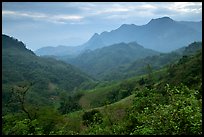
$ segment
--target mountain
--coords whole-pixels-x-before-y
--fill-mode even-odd
[[[2,35],[2,48],[3,52],[2,73],[2,94],[2,107],[3,111],[2,118],[2,134],[5,135],[92,135],[115,135],[119,134],[128,135],[172,135],[176,134],[181,135],[202,135],[202,46],[202,42],[195,42],[186,47],[176,50],[176,52],[182,56],[180,59],[175,61],[172,65],[164,67],[157,71],[150,71],[142,75],[117,82],[100,82],[100,84],[88,90],[74,90],[73,95],[68,97],[66,94],[61,94],[61,101],[53,106],[41,104],[40,106],[33,107],[33,100],[40,101],[40,98],[44,98],[44,103],[50,102],[49,96],[46,96],[45,92],[52,96],[51,102],[55,103],[57,96],[56,92],[62,90],[58,84],[64,78],[63,75],[68,76],[65,72],[60,73],[62,69],[67,70],[64,63],[48,58],[37,57],[32,51],[27,50],[24,44],[15,39]],[[20,85],[21,78],[28,82],[29,76],[35,76],[32,79],[34,83],[24,98],[21,95],[25,93],[24,86]],[[10,96],[16,92],[9,93],[12,89],[21,91],[14,99],[23,100],[16,105],[22,106],[18,112],[16,106],[10,100]],[[143,48],[134,42],[134,43],[125,44],[125,47]],[[71,82],[75,79],[74,75],[70,75],[71,81],[66,81],[65,85],[76,84]],[[27,68],[30,71],[34,70],[36,74],[27,75]],[[5,114],[5,108],[10,107],[12,111]],[[67,73],[73,72],[69,64]],[[45,83],[50,81],[54,82],[48,85]],[[6,78],[5,73],[12,76]],[[124,43],[117,44],[122,47]],[[32,67],[31,59],[35,65]],[[55,77],[57,72],[59,79]],[[39,86],[35,87],[38,82]],[[29,99],[27,95],[31,95]],[[14,80],[17,76],[17,81]]]
[[[68,60],[64,60],[66,61],[73,65],[74,65],[79,68],[83,71],[92,76],[96,78],[100,78],[101,77],[110,70],[116,68],[120,65],[124,64],[129,63],[138,59],[140,59],[148,56],[157,55],[160,53],[149,49],[147,49],[140,45],[135,42],[131,42],[129,43],[121,43],[110,45],[112,46],[105,47],[91,51],[87,51],[81,54],[75,58]]]
[[[119,80],[129,78],[137,75],[141,75],[147,73],[147,66],[150,65],[151,67],[151,69],[156,70],[160,69],[165,66],[168,65],[169,65],[177,61],[184,56],[189,56],[195,54],[197,51],[202,50],[202,42],[193,42],[187,46],[180,48],[169,53],[162,53],[158,55],[150,56],[141,59],[135,60],[135,61],[128,64],[121,65],[116,68],[111,70],[105,75],[104,74],[103,80],[109,80],[107,81],[114,80]]]
[[[201,32],[202,32],[202,21],[197,22],[187,21],[180,21],[179,23],[183,24],[195,29],[196,31]]]
[[[76,47],[66,46],[61,45],[56,47],[52,47],[50,46],[41,48],[35,51],[35,54],[39,56],[47,55],[50,56],[66,56],[64,55],[71,57],[75,57],[79,53],[81,48],[79,47],[81,46]]]
[[[146,25],[124,24],[118,28],[109,32],[105,31],[100,34],[96,33],[85,43],[79,46],[73,47],[51,47],[41,48],[34,52],[38,55],[51,55],[62,56],[66,55],[71,56],[76,56],[84,51],[89,50],[93,50],[114,44],[123,42],[128,43],[134,41],[142,45],[147,48],[162,52],[169,52],[189,44],[195,41],[202,41],[202,21],[198,22],[188,21],[176,21],[168,17],[161,17],[163,18],[152,19]]]
[[[7,104],[10,99],[10,95],[12,95],[12,88],[21,85],[31,85],[28,83],[32,83],[31,89],[29,93],[30,101],[31,103],[33,101],[44,105],[47,104],[52,104],[53,102],[52,98],[57,96],[63,91],[69,93],[80,87],[82,83],[91,81],[91,78],[74,67],[61,61],[56,61],[55,59],[38,57],[32,51],[27,49],[24,43],[6,35],[2,35],[2,88],[3,94],[2,93],[3,105],[4,106]],[[8,107],[4,107],[5,110]]]
[[[83,49],[86,49],[84,50],[89,49],[93,50],[104,47],[105,45],[103,41],[101,39],[99,34],[97,33],[95,33],[88,41],[87,43],[86,41],[86,43],[82,45]]]
[[[103,44],[103,46],[107,46],[115,43],[136,41],[140,44],[144,46],[146,48],[148,48],[162,52],[169,52],[178,48],[182,47],[191,43],[192,42],[197,41],[201,41],[202,39],[202,23],[200,22],[195,22],[175,21],[172,19],[168,17],[161,17],[163,18],[152,19],[149,23],[145,25],[139,26],[132,24],[125,24],[121,25],[118,29],[110,31],[111,32],[104,32],[99,35],[95,35],[87,42],[83,45],[85,49],[89,49],[93,50],[97,48],[101,48]],[[102,44],[98,46],[98,45],[94,43],[102,43]]]

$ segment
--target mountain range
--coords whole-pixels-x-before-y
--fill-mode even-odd
[[[118,34],[119,40],[115,39],[101,40],[102,34],[95,34],[93,39],[85,44],[76,48],[65,50],[61,53],[65,46],[60,46],[61,49],[55,48],[48,49],[53,53],[46,56],[38,56],[32,51],[27,49],[24,43],[12,37],[6,35],[2,35],[2,123],[2,134],[5,135],[107,135],[117,134],[132,135],[172,135],[176,134],[187,135],[202,135],[202,42],[194,42],[167,53],[163,53],[140,44],[137,40],[128,42],[132,38],[124,38]],[[202,33],[198,24],[192,26],[190,30],[195,30]],[[186,26],[190,26],[195,23],[189,22],[179,22],[179,24]],[[136,25],[123,25],[123,27],[133,27]],[[106,46],[106,42],[117,42]],[[154,25],[155,20],[152,20],[150,24]],[[163,23],[171,26],[169,22]],[[107,32],[104,36],[109,34],[112,32]],[[69,55],[65,52],[73,52]],[[121,38],[124,42],[119,42]],[[165,46],[172,42],[162,45]],[[162,32],[160,30],[154,32]],[[177,40],[181,39],[178,36]],[[159,40],[158,43],[163,40]]]
[[[184,56],[188,56],[192,55],[201,50],[202,50],[202,42],[193,42],[187,46],[180,48],[169,53],[161,53],[158,55],[148,56],[144,58],[138,59],[128,64],[123,64],[114,69],[109,70],[109,72],[105,73],[104,74],[101,78],[101,79],[110,81],[111,80],[118,80],[133,77],[131,76],[141,75],[147,73],[147,66],[150,65],[152,70],[156,70],[160,69],[165,66],[171,65],[176,62],[181,58]]]
[[[112,69],[114,69],[121,65],[130,63],[138,59],[144,58],[148,56],[158,55],[160,53],[159,52],[149,49],[147,49],[135,42],[126,43],[122,42],[122,43],[115,44],[105,47],[94,50],[92,52],[90,49],[74,58],[69,59],[67,58],[62,58],[58,57],[58,59],[64,60],[64,61],[69,63],[81,69],[81,70],[95,78],[97,78],[104,74]]]
[[[197,22],[183,21],[176,21],[168,17],[161,17],[163,18],[152,19],[146,25],[124,24],[118,28],[109,32],[105,31],[100,34],[96,33],[85,43],[79,46],[73,47],[56,47],[53,51],[53,47],[48,47],[39,49],[34,52],[38,55],[46,55],[65,56],[63,55],[75,56],[87,50],[93,50],[114,44],[123,42],[127,43],[135,41],[146,48],[152,49],[161,52],[169,52],[187,45],[195,41],[202,41],[202,21]]]

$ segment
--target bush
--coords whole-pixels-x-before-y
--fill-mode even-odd
[[[172,87],[167,84],[165,88],[167,94],[169,98],[165,104],[160,94],[149,91],[148,95],[144,94],[136,95],[135,102],[134,100],[134,105],[129,112],[127,118],[129,121],[126,127],[130,134],[151,135],[149,134],[164,135],[176,135],[174,134],[183,135],[181,134],[190,135],[197,135],[202,134],[202,102],[196,98],[198,91],[189,89],[187,86],[180,84],[182,85]]]
[[[89,126],[95,124],[101,124],[103,122],[102,118],[102,114],[97,110],[91,110],[93,111],[85,112],[82,117],[83,119],[83,124],[87,126]]]

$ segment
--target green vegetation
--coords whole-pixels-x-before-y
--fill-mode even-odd
[[[102,117],[101,113],[97,110],[92,110],[89,112],[85,112],[82,117],[83,119],[83,124],[87,126],[90,126],[94,124],[101,124],[102,122]]]
[[[109,73],[111,70],[115,70],[118,66],[131,63],[132,62],[138,59],[140,59],[149,56],[157,55],[160,53],[143,47],[135,42],[131,42],[127,44],[123,43],[113,44],[113,45],[94,50],[95,51],[88,51],[86,52],[81,54],[75,58],[69,60],[65,60],[65,61],[74,65],[79,68],[86,73],[93,77],[97,79],[103,79],[105,74]]]
[[[33,52],[26,49],[24,44],[12,38],[2,35],[3,42],[2,85],[2,107],[3,111],[2,118],[2,134],[5,135],[116,135],[120,134],[125,135],[202,135],[202,57],[201,42],[194,42],[181,51],[178,51],[179,57],[170,63],[155,70],[154,64],[149,63],[143,66],[143,75],[132,75],[132,77],[118,81],[95,81],[70,65],[48,58],[37,57]],[[161,54],[158,59],[154,59],[159,61],[162,57]],[[165,58],[168,58],[166,53]],[[173,55],[169,56],[170,59]]]
[[[60,113],[65,114],[76,111],[81,109],[81,106],[79,104],[79,102],[78,102],[82,95],[80,94],[76,94],[73,96],[74,95],[70,96],[67,96],[65,92],[64,94],[61,95],[60,100],[60,107],[58,109]]]
[[[172,64],[177,61],[184,56],[186,56],[194,54],[199,50],[202,49],[202,43],[200,42],[195,42],[186,47],[182,48],[181,48],[170,53],[162,53],[159,55],[149,56],[145,58],[135,60],[134,62],[127,64],[120,65],[118,68],[113,69],[108,72],[104,74],[103,80],[109,80],[107,81],[114,80],[119,80],[132,77],[138,75],[146,74],[147,73],[147,69],[145,69],[149,63],[153,70],[158,70],[168,65]]]
[[[56,105],[60,103],[58,103],[60,93],[65,92],[71,94],[82,84],[86,82],[91,83],[92,79],[77,69],[70,65],[50,58],[42,58],[37,56],[31,51],[26,49],[24,44],[13,38],[9,37],[5,35],[2,35],[2,88],[3,92],[2,95],[3,115],[13,112],[17,112],[19,107],[18,103],[15,98],[11,102],[11,96],[13,96],[12,89],[16,87],[26,87],[31,84],[32,86],[29,87],[29,91],[27,92],[25,101],[26,103],[38,106]]]

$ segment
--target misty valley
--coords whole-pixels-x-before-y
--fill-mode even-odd
[[[202,21],[178,21],[166,16],[160,18],[152,19],[146,24],[141,25],[129,24],[121,24],[120,27],[110,31],[105,31],[100,34],[96,33],[89,39],[85,43],[78,46],[67,46],[63,45],[54,47],[50,46],[40,48],[34,51],[27,48],[27,45],[17,37],[13,37],[8,34],[2,34],[2,135],[202,135]]]

